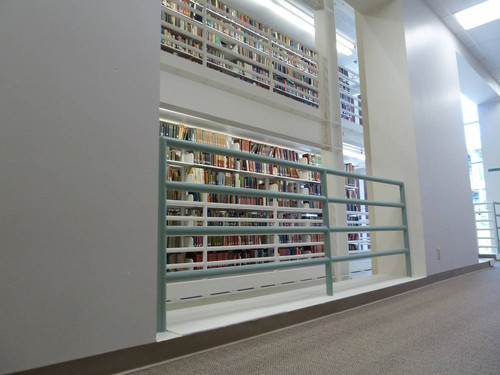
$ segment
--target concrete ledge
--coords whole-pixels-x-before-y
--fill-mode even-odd
[[[493,263],[487,261],[461,268],[444,272],[408,282],[326,303],[289,312],[279,314],[208,331],[201,332],[160,342],[137,346],[93,356],[15,373],[19,375],[58,375],[77,374],[94,375],[111,374],[139,368],[234,342],[318,318],[364,305],[442,281],[447,279],[490,267]]]

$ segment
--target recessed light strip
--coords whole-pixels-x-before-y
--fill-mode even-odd
[[[500,0],[489,0],[454,14],[458,22],[463,26],[465,30],[469,30],[476,27],[480,26],[498,19],[500,19]]]

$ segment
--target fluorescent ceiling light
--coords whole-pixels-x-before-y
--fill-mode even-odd
[[[360,154],[349,150],[345,150],[344,148],[343,152],[344,156],[348,156],[354,158],[358,160],[365,161],[366,158],[364,154]]]
[[[356,49],[355,48],[355,45],[350,41],[349,40],[338,33],[336,34],[337,42],[338,42],[348,48],[352,50]]]
[[[311,25],[314,26],[314,20],[311,16],[287,1],[285,0],[277,0],[279,4],[285,8]]]
[[[260,4],[297,26],[311,35],[315,35],[314,21],[311,17],[289,4],[283,1],[280,1],[281,6],[270,0],[264,1],[258,3]],[[289,9],[292,7],[296,9],[293,10]],[[302,15],[298,14],[302,13]]]
[[[345,143],[343,143],[343,154],[350,157],[363,161],[367,158],[366,157],[364,153],[364,149],[363,147],[359,147],[351,144]]]
[[[346,38],[341,35],[337,32],[336,37],[337,42],[336,44],[337,48],[337,52],[338,52],[347,56],[351,56],[355,47],[354,43],[353,43]]]
[[[339,42],[337,40],[336,48],[337,46],[337,52],[347,56],[351,56],[353,54],[352,50],[345,46]]]
[[[468,30],[493,21],[499,19],[500,19],[500,0],[489,0],[454,14],[459,23],[463,26],[465,30]]]
[[[315,36],[314,18],[301,10],[292,4],[285,0],[267,0],[258,2],[261,5],[265,7],[281,17],[305,31],[311,35]],[[351,56],[356,45],[341,35],[337,34],[337,52],[347,56]]]

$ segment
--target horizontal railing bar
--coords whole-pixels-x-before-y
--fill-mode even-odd
[[[351,226],[340,227],[310,226],[295,227],[275,226],[190,226],[167,226],[165,232],[167,235],[176,236],[201,235],[251,234],[296,234],[319,233],[325,233],[325,231],[336,232],[354,233],[363,232],[388,231],[394,231],[407,230],[407,226],[361,226],[357,227]]]
[[[406,249],[396,249],[398,250],[375,251],[365,253],[355,254],[336,256],[332,257],[332,262],[338,262],[370,258],[388,256],[402,254],[408,254],[410,250]]]
[[[331,197],[333,198],[328,198],[328,201],[331,203],[357,204],[369,206],[377,206],[392,207],[396,207],[400,208],[405,207],[405,204],[398,202],[387,202],[383,201],[365,200],[360,199],[340,198],[335,198]]]
[[[307,226],[297,227],[275,226],[195,226],[167,226],[164,232],[168,235],[175,236],[204,235],[221,235],[244,234],[297,234],[320,233],[324,233],[328,231],[328,228],[324,226]]]
[[[194,191],[209,193],[219,193],[232,195],[251,196],[260,197],[289,199],[293,200],[318,201],[323,202],[327,199],[324,196],[300,194],[256,189],[250,188],[239,188],[221,185],[211,185],[196,183],[190,183],[175,181],[166,181],[166,187],[173,190]],[[334,203],[357,204],[371,206],[394,207],[401,208],[405,206],[403,203],[356,199],[342,198],[333,198],[328,198],[328,202]]]
[[[166,217],[168,221],[195,221],[200,222],[204,221],[211,222],[257,222],[266,223],[281,222],[285,222],[304,223],[321,224],[323,220],[317,219],[293,219],[285,218],[287,219],[275,218],[259,218],[237,217],[210,217],[208,216],[205,218],[201,216],[181,216],[167,215]],[[362,223],[362,221],[357,222],[352,222],[354,226],[354,224]]]
[[[244,266],[225,267],[199,270],[165,273],[165,278],[167,282],[218,276],[266,271],[289,268],[295,268],[308,267],[322,265],[332,262],[340,262],[352,260],[363,259],[409,253],[409,249],[400,249],[396,250],[380,251],[361,254],[344,255],[340,256],[335,256],[330,259],[324,258],[307,259],[298,261],[274,262]],[[258,257],[254,259],[258,262]]]
[[[237,274],[250,273],[262,271],[270,271],[279,269],[292,268],[308,267],[322,265],[326,264],[328,261],[324,258],[317,258],[313,259],[307,259],[299,261],[273,262],[241,266],[226,267],[198,270],[166,273],[166,282],[173,281],[191,279],[195,279],[213,276],[232,275]],[[254,261],[258,261],[257,257]]]
[[[394,231],[407,230],[407,226],[360,226],[356,227],[351,226],[347,227],[330,227],[330,232],[362,232],[383,231]]]
[[[206,144],[173,138],[167,137],[161,137],[166,144],[175,146],[190,150],[204,151],[222,155],[267,163],[280,165],[299,169],[320,172],[324,172],[333,175],[344,177],[350,177],[363,180],[401,186],[404,182],[360,174],[332,169],[290,161],[252,153],[248,152],[228,149]]]
[[[239,188],[222,185],[211,185],[196,183],[190,183],[174,181],[166,181],[166,185],[167,189],[189,191],[195,191],[207,193],[219,193],[232,195],[247,196],[288,199],[293,200],[321,201],[322,202],[326,200],[325,197],[318,195],[313,195],[299,194],[275,191],[250,188]]]

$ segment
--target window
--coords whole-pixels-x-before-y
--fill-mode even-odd
[[[484,167],[482,155],[480,133],[480,125],[478,119],[478,113],[476,104],[462,94],[462,109],[463,113],[465,137],[466,141],[469,164],[469,169],[473,202],[482,202],[486,201],[486,194],[484,176]]]

